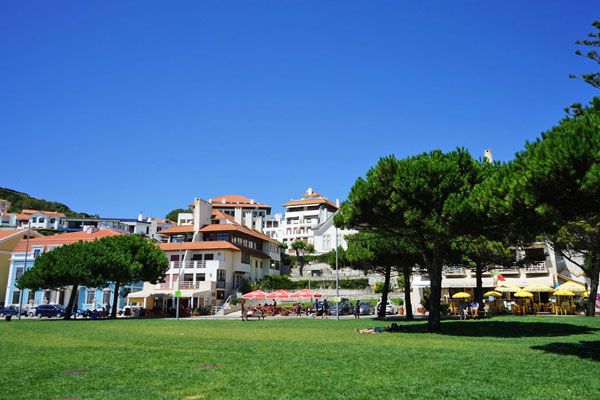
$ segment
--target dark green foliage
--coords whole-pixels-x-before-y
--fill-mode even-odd
[[[9,212],[19,213],[24,209],[31,209],[49,211],[61,212],[70,217],[88,217],[92,215],[84,213],[78,213],[73,211],[66,205],[62,203],[44,200],[35,198],[25,193],[20,192],[5,188],[0,188],[0,199],[4,199],[12,203]]]
[[[192,211],[188,209],[186,209],[179,208],[171,211],[165,216],[165,218],[171,221],[176,222],[178,221],[178,214],[181,213],[191,213]]]
[[[580,40],[576,41],[576,44],[588,48],[579,49],[575,50],[575,54],[589,59],[596,63],[597,67],[600,65],[600,55],[597,50],[600,46],[600,20],[596,20],[592,24],[595,29],[595,32],[591,32],[587,35],[587,39]],[[596,71],[586,74],[582,74],[579,77],[574,74],[570,75],[571,78],[581,78],[587,83],[596,88],[600,88],[600,72]]]

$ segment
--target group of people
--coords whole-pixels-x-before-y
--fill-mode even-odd
[[[479,309],[480,305],[477,301],[474,300],[470,303],[466,302],[462,302],[460,305],[460,315],[459,315],[461,320],[463,319],[465,320],[469,318],[467,317],[477,318],[478,316]]]

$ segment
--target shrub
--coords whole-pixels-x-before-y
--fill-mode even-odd
[[[373,284],[373,289],[375,293],[381,293],[383,292],[384,282],[375,282],[374,286]]]
[[[237,305],[240,301],[237,297],[232,297],[230,301],[230,304],[233,305]]]

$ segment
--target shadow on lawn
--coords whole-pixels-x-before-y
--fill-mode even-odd
[[[600,361],[600,341],[579,341],[581,342],[567,343],[550,343],[545,345],[533,346],[530,348],[537,350],[541,350],[549,353],[553,353],[561,355],[574,355],[584,359],[592,360],[598,362]]]
[[[444,335],[478,337],[496,337],[509,338],[532,337],[548,337],[577,335],[595,333],[598,329],[582,326],[574,325],[563,323],[529,322],[505,321],[497,321],[484,320],[480,321],[470,321],[442,322],[442,326],[440,334]],[[409,325],[402,325],[402,331],[408,333],[427,333],[427,324],[411,324]]]

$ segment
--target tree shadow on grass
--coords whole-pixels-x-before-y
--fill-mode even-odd
[[[541,350],[549,353],[553,353],[561,355],[574,355],[584,359],[588,359],[593,361],[600,362],[600,341],[579,341],[581,342],[565,343],[561,343],[557,342],[544,345],[533,346],[530,348],[537,350]]]
[[[510,338],[533,337],[553,337],[586,334],[590,334],[599,330],[591,327],[560,323],[534,322],[502,321],[482,320],[480,321],[469,321],[443,322],[439,333],[443,335],[475,337],[493,337]],[[427,324],[421,323],[416,324],[401,325],[402,332],[411,333],[427,333]]]

